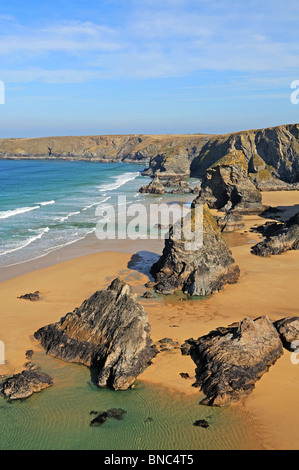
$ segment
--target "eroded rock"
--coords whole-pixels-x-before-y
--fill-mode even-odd
[[[151,182],[147,185],[141,187],[139,190],[140,193],[159,194],[165,194],[166,191],[165,190],[163,183],[162,183],[157,175],[155,175],[155,176]]]
[[[299,317],[287,317],[275,322],[274,324],[281,338],[283,344],[285,348],[291,351],[297,350],[299,345]]]
[[[115,390],[124,390],[131,386],[137,377],[150,363],[155,354],[155,349],[150,338],[150,326],[148,322],[148,317],[142,305],[136,301],[136,296],[129,285],[117,277],[106,290],[97,291],[78,308],[64,317],[58,322],[39,329],[33,336],[38,339],[49,354],[69,362],[81,363],[89,367],[95,367],[99,369],[98,382],[99,386],[111,385]]]
[[[248,164],[242,151],[232,151],[218,161],[208,169],[203,177],[200,194],[195,201],[197,203],[207,203],[209,207],[227,212],[229,211],[241,214],[259,213],[263,210],[262,197],[260,192],[248,178]]]
[[[25,370],[20,373],[16,374],[11,377],[6,379],[2,384],[1,390],[4,395],[11,400],[28,398],[30,396],[34,393],[36,393],[52,385],[53,383],[52,378],[47,374],[38,370],[33,370]]]
[[[205,296],[222,289],[225,284],[232,284],[237,282],[240,272],[224,239],[220,232],[215,219],[210,212],[206,204],[203,208],[203,243],[201,247],[192,250],[186,249],[186,240],[185,235],[182,231],[180,238],[175,235],[173,227],[170,229],[169,236],[165,241],[165,245],[161,258],[151,267],[151,272],[156,281],[156,291],[165,294],[169,294],[176,290],[181,290],[185,293],[194,296]],[[200,218],[201,215],[193,209],[191,211],[191,223],[197,224],[196,218]]]
[[[226,406],[238,401],[252,392],[256,383],[269,369],[283,353],[283,346],[278,332],[268,317],[264,316],[254,320],[250,318],[243,319],[238,326],[232,326],[225,328],[219,328],[200,338],[196,341],[190,339],[190,354],[197,367],[196,372],[196,384],[206,396],[201,404],[216,406]]]
[[[259,256],[264,256],[277,255],[285,252],[291,250],[299,250],[299,211],[295,216],[291,217],[288,221],[283,224],[271,224],[271,231],[266,232],[267,236],[268,235],[266,239],[252,247],[252,253]]]
[[[222,232],[232,232],[240,230],[242,230],[245,228],[245,224],[242,216],[234,214],[229,212],[224,216],[217,219],[217,223],[219,227]]]
[[[40,294],[39,291],[35,291],[34,293],[30,293],[22,295],[19,297],[17,298],[21,299],[33,301],[35,301],[39,300],[40,296],[38,295]]]

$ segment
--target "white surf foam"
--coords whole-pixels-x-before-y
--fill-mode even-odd
[[[109,191],[115,190],[122,186],[128,182],[133,180],[137,177],[140,176],[140,172],[133,172],[135,173],[130,172],[126,172],[121,175],[119,175],[115,177],[114,178],[115,181],[113,183],[107,184],[102,185],[98,188],[100,192]]]
[[[37,230],[36,229],[37,235],[30,237],[22,244],[12,249],[4,251],[5,252],[0,253],[0,257],[1,256],[20,250],[26,247],[38,239],[39,239],[46,233],[50,230],[49,227],[45,227]]]
[[[73,212],[68,214],[68,215],[61,217],[55,217],[55,219],[61,221],[59,222],[63,222],[67,220],[71,217],[75,215],[81,214],[80,213],[80,211],[76,211],[78,212]]]
[[[98,201],[87,206],[82,209],[82,211],[86,211],[86,210],[91,208],[95,206],[98,206],[104,203],[110,199],[111,199],[110,195],[109,197],[107,197],[100,201]]]
[[[43,206],[50,205],[55,203],[55,200],[51,200],[51,201],[40,202],[36,204],[39,204],[41,206]]]
[[[30,207],[26,207],[18,208],[13,210],[3,211],[0,212],[0,219],[4,219],[18,215],[34,210],[38,209],[40,208],[39,204],[38,206]]]

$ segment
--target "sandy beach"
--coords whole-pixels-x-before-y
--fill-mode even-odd
[[[83,244],[61,254],[54,253],[51,258],[12,267],[0,269],[0,291],[1,299],[0,322],[0,339],[4,342],[6,365],[0,365],[0,376],[21,371],[25,360],[25,350],[41,350],[33,335],[37,329],[49,323],[57,321],[66,313],[71,311],[97,290],[107,287],[110,281],[118,276],[130,283],[135,289],[148,314],[154,343],[167,336],[180,345],[190,337],[197,338],[220,326],[225,326],[249,316],[254,318],[267,314],[272,321],[288,316],[299,315],[299,295],[298,284],[299,252],[295,251],[268,258],[261,258],[250,254],[250,247],[262,237],[249,231],[250,227],[263,224],[267,220],[257,216],[247,216],[245,230],[227,235],[226,239],[241,270],[241,277],[236,285],[226,286],[224,290],[204,300],[181,300],[175,295],[145,299],[140,297],[146,290],[144,284],[150,279],[132,261],[132,256],[137,252],[159,253],[164,243],[145,241],[138,243],[117,243],[117,250],[111,245],[89,239]],[[295,406],[299,390],[299,368],[291,363],[289,352],[285,351],[283,356],[257,384],[253,393],[242,403],[235,405],[247,413],[249,422],[259,422],[264,430],[264,448],[285,449],[297,449],[299,439],[299,409]],[[174,393],[197,394],[199,399],[201,395],[192,385],[196,367],[189,356],[182,356],[179,348],[159,353],[152,364],[138,379],[162,385]],[[263,194],[263,204],[282,208],[286,218],[299,208],[299,192],[281,192]],[[39,290],[42,298],[36,302],[29,302],[16,297]],[[181,379],[180,372],[189,373],[190,379]]]

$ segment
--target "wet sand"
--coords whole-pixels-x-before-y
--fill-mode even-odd
[[[245,217],[246,227],[244,231],[225,236],[242,273],[238,285],[226,286],[223,291],[203,300],[181,300],[176,296],[158,296],[154,299],[138,298],[148,313],[152,331],[152,338],[155,342],[165,337],[169,337],[180,345],[188,338],[202,336],[217,327],[224,326],[248,316],[255,318],[261,315],[268,315],[272,321],[287,316],[299,315],[299,291],[298,287],[299,251],[290,252],[269,258],[261,258],[250,254],[250,247],[262,237],[249,231],[250,227],[263,224],[267,220],[257,216]],[[0,339],[4,341],[7,364],[0,367],[0,375],[20,371],[25,363],[25,350],[41,348],[31,335],[40,327],[55,321],[79,305],[96,290],[107,287],[109,281],[118,275],[133,285],[140,296],[146,290],[144,286],[149,277],[141,271],[142,264],[132,263],[132,254],[141,251],[157,253],[162,246],[147,241],[135,246],[131,252],[104,251],[62,262],[9,279],[0,283],[1,306],[0,317]],[[290,360],[290,353],[285,351],[284,355],[257,384],[253,393],[243,402],[235,405],[247,413],[249,422],[259,421],[264,427],[265,448],[286,449],[297,449],[299,441],[299,408],[296,403],[299,390],[299,366],[294,366]],[[182,356],[179,348],[157,354],[152,364],[138,379],[165,386],[174,393],[197,394],[200,401],[201,393],[192,386],[195,366],[190,357]],[[279,192],[275,193],[263,193],[263,204],[286,208],[288,216],[299,207],[299,192]],[[41,299],[35,303],[21,300],[16,296],[37,290],[41,291]],[[180,372],[188,373],[191,378],[181,379]]]

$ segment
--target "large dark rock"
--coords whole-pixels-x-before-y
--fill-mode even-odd
[[[2,384],[1,390],[4,395],[8,398],[12,400],[19,399],[23,399],[28,397],[32,395],[33,393],[38,392],[52,385],[53,382],[51,377],[45,373],[38,370],[25,370],[20,373],[14,375],[11,377],[6,379]]]
[[[196,203],[207,203],[210,208],[226,211],[236,212],[240,214],[255,213],[260,213],[263,209],[261,193],[257,189],[248,177],[248,164],[242,151],[233,151],[225,156],[207,170],[203,178],[199,196],[195,199]]]
[[[177,290],[181,290],[185,293],[192,295],[203,296],[210,294],[222,289],[225,284],[230,283],[236,283],[239,277],[240,272],[224,239],[220,232],[215,219],[210,212],[206,204],[203,208],[203,245],[193,250],[186,249],[186,239],[182,230],[181,237],[178,238],[174,231],[173,227],[170,229],[169,236],[165,241],[165,245],[161,258],[151,267],[151,272],[156,281],[156,290],[161,293],[167,294]],[[191,219],[200,218],[194,207],[191,211]],[[198,219],[198,226],[201,224]]]
[[[253,391],[255,384],[269,369],[283,353],[283,346],[278,333],[269,318],[264,316],[253,320],[249,318],[243,319],[238,326],[233,326],[225,328],[219,328],[196,340],[190,340],[190,354],[197,367],[196,372],[197,386],[201,388],[206,397],[201,404],[217,406],[226,406],[238,401]]]
[[[64,317],[58,322],[39,329],[33,336],[38,339],[49,354],[69,362],[80,363],[90,367],[95,367],[99,368],[98,382],[99,386],[111,385],[115,390],[124,390],[131,386],[137,377],[149,364],[155,353],[155,349],[150,338],[150,326],[148,322],[148,317],[143,307],[136,300],[136,296],[129,285],[117,278],[111,284],[107,290],[97,291],[78,308]]]
[[[163,194],[166,192],[163,184],[160,180],[158,176],[155,176],[153,180],[147,185],[146,186],[142,186],[139,190],[140,193],[157,194]]]
[[[299,317],[287,317],[275,322],[274,324],[281,338],[283,344],[285,348],[291,351],[297,350],[299,346]]]
[[[277,255],[285,252],[289,250],[299,250],[299,211],[295,216],[291,217],[288,221],[283,224],[272,225],[270,230],[265,234],[269,235],[266,239],[252,247],[252,253],[259,256],[264,256]]]
[[[97,416],[90,422],[90,426],[93,427],[102,425],[108,419],[108,415],[107,412],[103,412]]]

